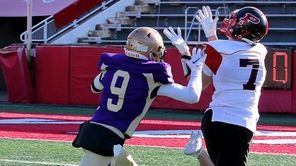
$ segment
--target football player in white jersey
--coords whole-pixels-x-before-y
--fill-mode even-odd
[[[204,5],[203,9],[198,11],[196,18],[202,26],[204,32],[209,41],[204,46],[204,51],[207,56],[203,70],[203,90],[212,83],[214,88],[214,92],[209,107],[205,112],[202,121],[202,131],[209,155],[215,166],[243,166],[247,164],[247,159],[249,150],[259,117],[258,106],[262,86],[265,80],[266,72],[264,60],[267,53],[266,47],[258,42],[268,33],[268,22],[266,16],[257,8],[249,6],[238,9],[232,12],[229,18],[225,18],[222,23],[219,31],[226,36],[229,40],[218,40],[216,32],[218,18],[213,19],[210,7]],[[200,150],[200,149],[187,146],[184,151],[188,148]],[[193,144],[188,145],[198,145],[197,143]]]

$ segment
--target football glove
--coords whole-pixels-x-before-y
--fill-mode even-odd
[[[179,27],[177,29],[177,33],[179,34],[176,34],[172,27],[168,27],[163,30],[163,32],[165,35],[172,43],[178,50],[182,55],[188,55],[189,51],[189,48],[187,44],[184,40],[181,35],[181,31]]]
[[[202,49],[194,47],[192,50],[192,55],[191,60],[188,60],[185,62],[191,70],[202,70],[202,68],[206,58],[206,55]]]
[[[212,14],[211,10],[209,6],[204,6],[203,5],[202,10],[198,10],[198,15],[195,15],[195,17],[199,22],[202,26],[204,33],[207,38],[211,36],[217,36],[216,32],[217,26],[217,22],[219,19],[218,17],[212,18]]]

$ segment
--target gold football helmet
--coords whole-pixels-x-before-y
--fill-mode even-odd
[[[152,60],[159,61],[164,58],[165,49],[162,37],[161,36],[155,29],[148,27],[139,27],[132,31],[128,36],[125,48],[125,54],[130,57],[138,59]]]

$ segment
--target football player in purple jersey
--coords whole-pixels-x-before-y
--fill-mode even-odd
[[[80,166],[103,166],[116,165],[120,166],[131,165],[137,165],[128,152],[123,147],[125,140],[131,138],[137,127],[145,115],[156,96],[166,96],[181,101],[189,103],[195,103],[199,101],[201,90],[201,72],[204,61],[206,57],[201,50],[194,48],[192,52],[192,60],[186,61],[186,65],[190,68],[191,72],[187,87],[174,82],[170,65],[163,61],[165,49],[162,37],[155,29],[147,27],[140,27],[132,31],[128,36],[124,54],[106,53],[102,54],[100,59],[99,66],[101,71],[94,79],[91,86],[91,90],[96,93],[101,93],[99,105],[91,119],[81,124],[78,134],[72,143],[73,147],[82,147],[85,153],[80,162]]]

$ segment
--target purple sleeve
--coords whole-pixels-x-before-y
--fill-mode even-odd
[[[173,77],[171,69],[171,66],[167,63],[163,62],[159,63],[161,64],[160,66],[162,67],[158,68],[161,70],[159,71],[155,74],[155,81],[164,84],[174,83]]]

